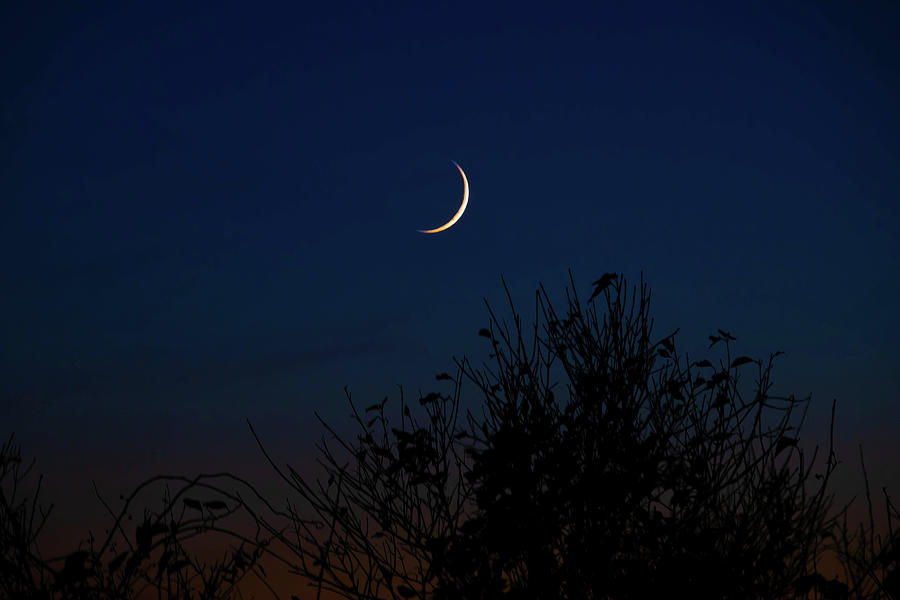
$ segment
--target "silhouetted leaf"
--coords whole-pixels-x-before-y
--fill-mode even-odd
[[[365,409],[365,412],[368,412],[379,409],[381,405],[378,403],[376,403],[369,406]]]
[[[400,429],[395,428],[391,428],[391,431],[400,443],[408,443],[412,436],[410,433]]]
[[[794,583],[795,590],[798,594],[805,595],[812,590],[814,586],[819,587],[826,582],[825,578],[819,573],[812,573],[814,574],[805,575],[798,578]]]
[[[223,510],[227,509],[227,505],[224,501],[214,500],[212,501],[208,501],[203,504],[207,509],[214,510]]]
[[[749,363],[754,362],[754,360],[747,356],[741,356],[734,359],[731,364],[731,369],[741,365]]]
[[[491,333],[489,329],[485,328],[481,328],[478,333],[478,335],[483,336],[481,337],[491,338]]]
[[[151,539],[149,523],[145,523],[136,527],[135,538],[136,543],[140,552],[148,552],[151,545]]]
[[[437,375],[436,376],[436,380],[440,381],[443,380],[452,381],[453,379],[448,373],[444,372],[441,373]]]
[[[397,590],[398,593],[405,598],[410,598],[416,595],[413,590],[406,586],[401,584],[402,585],[398,585]]]
[[[62,571],[58,574],[58,581],[61,585],[77,583],[83,580],[87,575],[86,561],[89,555],[87,551],[75,551],[66,557]]]
[[[657,351],[659,355],[660,356],[664,358],[670,358],[670,352],[663,348],[658,348]]]
[[[419,404],[423,406],[440,398],[440,394],[436,392],[432,392],[423,397],[419,399]]]
[[[900,568],[895,568],[888,573],[884,578],[882,584],[886,592],[895,599],[900,598]]]
[[[713,367],[713,364],[708,360],[704,359],[704,360],[697,362],[694,363],[695,366],[702,367]]]
[[[591,296],[589,297],[588,302],[592,300],[607,288],[613,280],[617,278],[617,274],[607,272],[599,279],[593,282],[595,288]]]
[[[392,461],[394,457],[390,450],[377,446],[372,447],[372,452],[377,455],[388,459]]]
[[[713,374],[710,378],[708,383],[708,387],[715,386],[727,381],[729,378],[729,374],[724,371],[720,371]]]
[[[172,555],[170,551],[166,550],[161,556],[158,562],[156,579],[159,580],[162,576],[164,570],[170,559]]]
[[[724,331],[721,329],[717,329],[718,333],[724,338],[731,341],[735,341],[736,339],[728,332]]]
[[[108,566],[109,573],[112,574],[121,566],[128,554],[128,552],[126,551],[120,554],[111,561]]]
[[[681,389],[682,385],[680,381],[673,379],[666,383],[668,393],[673,397],[680,400],[684,399]]]
[[[717,336],[709,335],[711,336],[708,336],[711,341],[709,348],[710,348],[722,339],[721,337]]]
[[[187,559],[184,559],[177,561],[168,566],[167,573],[171,574],[172,573],[177,572],[190,565],[191,565],[191,561]]]
[[[660,341],[660,344],[667,350],[673,353],[675,349],[674,344],[671,338],[665,338]]]
[[[380,569],[385,582],[390,586],[393,578],[393,574],[388,567],[382,564],[378,564],[379,568]]]
[[[786,436],[782,436],[777,440],[775,449],[776,455],[785,449],[791,447],[796,447],[799,440],[795,438],[791,438]]]
[[[846,600],[849,596],[849,590],[847,585],[835,578],[817,584],[822,593],[823,600]]]
[[[895,533],[891,541],[883,548],[880,560],[886,566],[894,562],[900,562],[900,533]]]
[[[184,498],[183,501],[186,506],[193,509],[202,511],[202,506],[200,502],[196,500],[189,498]]]
[[[140,564],[144,559],[145,557],[142,553],[138,552],[137,553],[133,553],[126,563],[125,568],[126,573],[132,573]]]

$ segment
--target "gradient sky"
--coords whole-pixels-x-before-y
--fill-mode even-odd
[[[244,421],[249,417],[280,458],[302,464],[319,432],[314,409],[341,424],[347,412],[342,389],[347,384],[361,403],[434,388],[434,373],[452,370],[452,356],[480,357],[484,346],[476,331],[488,322],[482,298],[503,306],[502,274],[526,313],[538,282],[561,292],[570,267],[583,292],[606,270],[648,280],[660,336],[679,326],[681,346],[704,349],[706,336],[720,326],[736,335],[741,353],[761,356],[784,349],[775,374],[776,391],[813,396],[809,435],[820,435],[833,398],[838,398],[838,453],[856,482],[856,444],[864,442],[874,484],[900,491],[896,446],[900,407],[900,5],[890,2],[705,3],[595,3],[585,6],[466,3],[302,3],[263,7],[246,3],[95,3],[91,4],[16,2],[0,7],[0,289],[0,420],[47,475],[46,492],[64,522],[93,501],[90,479],[116,495],[156,472],[192,473],[226,468],[268,476]],[[443,224],[459,207],[462,183],[451,159],[465,168],[472,189],[468,210],[452,229],[431,237],[415,231]]]

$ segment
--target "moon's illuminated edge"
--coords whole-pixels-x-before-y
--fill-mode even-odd
[[[456,161],[451,161],[458,169],[462,177],[464,185],[464,190],[463,199],[460,207],[454,216],[445,224],[437,228],[429,230],[416,230],[421,233],[434,234],[446,230],[455,224],[460,218],[466,209],[469,198],[469,188],[467,179],[465,173]]]

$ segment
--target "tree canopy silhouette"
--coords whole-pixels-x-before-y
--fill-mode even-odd
[[[230,474],[150,478],[122,501],[118,511],[101,498],[114,522],[102,540],[91,539],[67,556],[44,560],[35,545],[45,514],[38,507],[37,494],[22,497],[21,454],[9,443],[0,450],[0,589],[1,598],[137,598],[148,591],[161,598],[230,598],[250,573],[266,584],[265,560],[283,566],[309,584],[290,598],[402,599],[631,599],[685,597],[704,599],[859,599],[900,597],[900,538],[891,525],[900,514],[884,491],[888,532],[877,533],[866,479],[869,520],[854,530],[847,523],[847,506],[836,508],[829,484],[837,463],[833,448],[834,402],[828,449],[805,450],[800,431],[811,399],[774,393],[772,375],[778,351],[761,360],[735,352],[736,337],[721,328],[708,337],[707,357],[691,357],[678,346],[677,330],[654,338],[649,291],[643,281],[630,289],[623,277],[609,272],[596,281],[586,302],[579,299],[572,276],[560,309],[541,285],[536,294],[533,318],[525,322],[508,293],[510,316],[503,317],[488,304],[489,324],[478,332],[489,346],[488,362],[455,361],[456,374],[439,373],[435,390],[409,402],[401,387],[398,405],[384,399],[361,409],[345,389],[355,432],[349,435],[319,418],[327,433],[317,445],[319,474],[303,474],[272,459],[251,425],[251,431],[275,471],[292,490],[285,503],[264,497],[252,483]],[[189,539],[218,532],[234,542],[219,561],[204,565],[190,552]],[[129,524],[141,493],[163,484],[162,505]],[[842,576],[825,577],[822,563],[829,555]],[[228,519],[244,517],[244,530]]]
[[[323,421],[331,437],[319,446],[325,481],[277,470],[316,513],[285,541],[296,555],[311,558],[302,571],[316,586],[349,598],[659,598],[686,594],[694,598],[845,598],[851,590],[846,581],[825,578],[818,571],[821,556],[832,544],[839,521],[828,486],[837,461],[830,445],[816,471],[817,448],[810,457],[798,442],[809,400],[773,394],[772,371],[777,352],[762,360],[734,354],[735,337],[721,329],[708,338],[715,357],[693,360],[678,349],[675,332],[653,339],[649,292],[644,282],[630,291],[623,278],[609,272],[596,281],[587,303],[579,300],[573,280],[562,311],[556,310],[543,286],[536,294],[534,321],[527,326],[509,297],[511,316],[508,322],[488,306],[490,324],[478,332],[490,342],[490,361],[479,367],[457,360],[457,376],[437,375],[453,389],[421,395],[414,411],[401,393],[399,413],[392,421],[385,400],[360,411],[347,393],[358,430],[354,440],[343,437]],[[856,578],[852,590],[857,597],[876,597],[896,582],[896,540],[892,534],[881,546],[895,560]],[[462,384],[473,385],[482,402],[482,414],[460,413]]]

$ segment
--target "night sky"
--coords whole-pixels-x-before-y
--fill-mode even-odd
[[[54,532],[64,532],[96,508],[90,479],[114,498],[156,472],[191,474],[229,469],[259,480],[271,477],[245,424],[248,417],[279,459],[303,465],[321,432],[313,410],[339,424],[346,422],[345,384],[361,404],[435,389],[434,374],[453,370],[453,357],[484,358],[485,342],[476,332],[488,322],[484,298],[503,311],[502,275],[523,312],[531,312],[538,282],[558,295],[572,271],[582,293],[607,270],[650,284],[659,337],[680,327],[680,346],[699,351],[718,326],[734,334],[740,353],[761,356],[783,349],[775,373],[776,391],[812,396],[808,436],[822,436],[833,398],[837,398],[837,452],[853,485],[860,484],[856,444],[863,442],[874,490],[885,484],[900,495],[896,439],[900,425],[900,6],[890,2],[727,3],[592,3],[580,6],[473,3],[238,4],[68,3],[7,2],[0,11],[0,422],[46,475],[45,498],[58,504]],[[466,171],[472,192],[467,211],[454,227],[434,236],[416,232],[446,222],[459,207],[463,187],[453,159]]]

